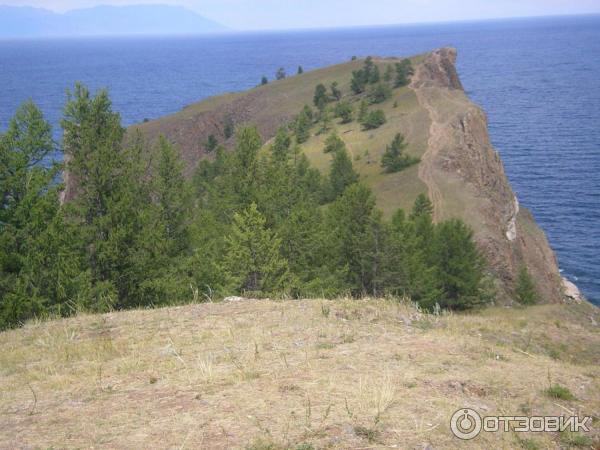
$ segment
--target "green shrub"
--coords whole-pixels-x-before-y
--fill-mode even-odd
[[[575,400],[576,398],[569,389],[565,387],[558,384],[554,384],[548,388],[544,391],[545,395],[551,398],[556,399],[564,400],[568,401]]]
[[[367,113],[362,123],[365,130],[377,129],[381,126],[386,123],[387,119],[386,120],[385,113],[381,110],[376,110]]]

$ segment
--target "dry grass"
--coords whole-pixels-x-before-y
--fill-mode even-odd
[[[588,305],[547,305],[524,309],[492,309],[469,315],[425,316],[408,303],[373,299],[328,301],[250,301],[233,304],[209,304],[78,317],[66,320],[28,323],[23,329],[0,333],[0,448],[316,448],[422,448],[427,444],[437,448],[552,448],[580,442],[600,442],[597,421],[587,439],[553,434],[520,435],[505,433],[482,435],[468,444],[457,440],[449,432],[449,417],[459,407],[472,407],[484,414],[561,414],[600,415],[600,339],[598,310]],[[574,400],[555,399],[543,392],[552,385],[563,386],[573,393]]]

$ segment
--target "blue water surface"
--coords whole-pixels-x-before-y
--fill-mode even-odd
[[[4,130],[10,118],[20,103],[31,98],[39,105],[53,125],[58,140],[60,117],[67,89],[80,80],[93,89],[107,87],[126,125],[174,112],[195,101],[224,92],[244,90],[256,85],[264,74],[272,78],[279,66],[294,74],[299,64],[308,70],[348,60],[352,55],[406,56],[444,46],[454,46],[459,50],[458,69],[466,92],[488,112],[492,141],[501,154],[510,180],[522,204],[531,209],[558,255],[561,268],[595,303],[600,304],[600,115],[600,15],[444,24],[294,32],[246,33],[203,37],[0,41],[0,130]]]

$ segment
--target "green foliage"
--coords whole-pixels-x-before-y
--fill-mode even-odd
[[[334,153],[333,159],[330,167],[329,180],[329,191],[327,197],[330,201],[333,200],[342,194],[347,187],[357,182],[359,178],[359,176],[353,168],[352,162],[349,156],[345,146],[340,140],[334,144],[337,148]]]
[[[286,73],[284,68],[282,67],[278,69],[276,73],[276,80],[281,80],[286,78]]]
[[[79,270],[79,262],[70,240],[74,230],[64,220],[60,213],[59,200],[60,186],[53,183],[59,167],[53,164],[39,164],[51,156],[55,149],[50,126],[44,119],[38,108],[30,101],[20,107],[10,122],[6,133],[0,136],[0,191],[2,195],[0,209],[0,329],[17,325],[32,317],[50,314],[65,314],[69,312],[65,305],[68,300],[75,300],[79,292],[86,289]]]
[[[338,87],[338,82],[334,81],[331,85],[330,87],[331,91],[332,98],[338,101],[341,99],[342,95],[342,93]]]
[[[354,94],[360,94],[364,92],[368,84],[374,84],[379,83],[380,79],[381,79],[379,70],[377,66],[373,63],[372,57],[368,56],[362,68],[352,73],[351,88]]]
[[[410,79],[414,72],[410,59],[403,59],[400,63],[396,63],[395,68],[396,70],[395,87],[402,87],[407,85],[410,83]]]
[[[335,153],[339,151],[345,151],[346,147],[344,141],[334,132],[329,135],[325,141],[324,153]]]
[[[515,295],[518,302],[524,305],[531,305],[537,303],[539,300],[539,296],[537,291],[533,280],[527,269],[524,265],[520,267],[516,284],[515,291]]]
[[[299,143],[304,143],[309,139],[310,135],[310,130],[313,124],[313,112],[307,104],[301,112],[297,117],[294,124],[294,129],[296,137],[296,141]]]
[[[383,79],[385,82],[389,82],[391,81],[393,76],[394,76],[394,69],[391,65],[387,65],[384,74]]]
[[[484,266],[483,260],[473,241],[473,231],[461,221],[456,219],[452,219],[441,223],[435,229],[432,252],[437,270],[436,277],[443,292],[439,302],[440,307],[454,309],[469,309],[481,303],[482,297],[483,270]]]
[[[364,129],[369,130],[378,128],[387,122],[385,114],[382,110],[375,110],[367,113],[361,123],[362,123]]]
[[[335,117],[341,118],[343,124],[352,122],[353,118],[353,110],[352,106],[349,102],[341,101],[335,105],[334,111]]]
[[[398,133],[395,137],[391,144],[387,146],[386,150],[382,157],[381,165],[387,173],[393,173],[398,172],[410,166],[419,162],[419,159],[411,157],[403,153],[408,144],[406,143],[402,134]]]
[[[545,395],[553,399],[565,400],[568,401],[576,400],[576,398],[569,389],[563,386],[558,384],[554,384],[546,389],[544,392]]]
[[[369,97],[372,104],[377,104],[382,103],[392,97],[392,90],[387,84],[383,83],[378,83],[370,90]]]
[[[287,160],[290,154],[291,138],[285,128],[280,128],[277,133],[275,137],[274,142],[271,149],[273,156],[274,160],[283,162]]]
[[[267,85],[268,83],[268,78],[265,76],[264,75],[261,79],[261,85]]]
[[[281,255],[281,239],[266,227],[266,221],[264,217],[258,210],[256,204],[252,203],[249,207],[240,214],[236,213],[233,218],[233,225],[230,233],[226,238],[226,251],[224,265],[225,272],[230,279],[231,286],[242,292],[250,292],[260,295],[265,295],[284,291],[289,283],[290,277],[287,261]]]
[[[358,119],[359,123],[363,123],[366,119],[369,111],[368,110],[368,105],[367,101],[363,99],[360,104],[359,107]]]
[[[293,123],[277,132],[269,151],[261,151],[263,142],[256,128],[239,128],[232,152],[216,145],[211,159],[200,162],[190,182],[183,177],[183,164],[176,148],[162,136],[151,146],[138,134],[126,135],[105,91],[93,95],[79,84],[68,98],[63,121],[65,163],[69,181],[68,200],[62,207],[58,199],[63,186],[55,182],[60,167],[47,162],[56,148],[49,126],[32,103],[21,107],[0,139],[0,318],[0,328],[14,326],[34,316],[65,315],[81,309],[93,311],[172,304],[192,300],[215,299],[232,293],[265,296],[283,295],[333,297],[349,293],[353,295],[407,295],[429,310],[438,305],[459,310],[475,306],[483,300],[483,264],[472,240],[472,231],[459,220],[433,224],[431,201],[420,194],[409,217],[399,210],[390,222],[384,220],[371,191],[360,183],[343,140],[333,133],[326,138],[324,151],[333,155],[328,176],[322,176],[302,153],[297,143],[308,138],[316,117],[310,107],[305,107]],[[403,163],[405,143],[398,134],[386,152],[390,167]],[[325,129],[328,108],[318,115]],[[370,116],[365,99],[360,107],[364,116]],[[376,72],[372,63],[364,63],[370,76]],[[340,112],[350,104],[337,104]]]
[[[205,148],[206,152],[211,153],[217,148],[218,144],[218,142],[216,138],[213,134],[209,135],[209,136],[205,145]]]
[[[225,120],[223,128],[223,133],[225,137],[225,139],[228,139],[232,137],[235,131],[235,128],[234,123],[231,117],[227,117]]]
[[[313,100],[314,105],[322,112],[328,101],[327,91],[326,87],[322,84],[318,84],[315,89]]]
[[[304,70],[302,66],[298,66],[297,73],[299,75],[303,74],[304,72]]]

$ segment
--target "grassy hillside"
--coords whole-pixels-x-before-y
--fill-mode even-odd
[[[600,443],[600,430],[596,419],[589,434],[576,436],[556,433],[485,433],[469,443],[457,440],[449,430],[450,415],[461,407],[472,407],[484,415],[600,415],[600,312],[588,304],[548,305],[516,310],[495,308],[471,315],[424,315],[406,302],[367,300],[246,301],[73,317],[67,320],[28,323],[24,328],[0,334],[0,430],[0,448],[195,448],[306,449],[315,448],[471,448],[589,448]],[[566,387],[571,394],[553,397],[546,390],[552,385]]]
[[[133,127],[153,139],[162,133],[178,145],[188,165],[188,174],[200,159],[211,156],[205,154],[204,144],[211,133],[223,144],[231,147],[234,138],[226,139],[223,133],[226,120],[231,119],[237,127],[248,125],[257,125],[267,143],[279,127],[289,122],[306,105],[313,107],[313,97],[317,84],[322,83],[328,88],[335,81],[342,93],[342,99],[352,103],[356,117],[360,101],[365,95],[358,96],[353,94],[350,87],[352,72],[364,66],[364,59],[359,59],[346,63],[308,72],[264,85],[243,93],[234,93],[211,98],[185,108],[179,113]],[[409,210],[418,194],[427,191],[427,186],[419,179],[417,166],[396,174],[384,174],[380,164],[381,157],[386,147],[399,132],[405,135],[409,146],[406,150],[407,154],[419,157],[426,151],[430,124],[428,113],[419,103],[413,90],[407,86],[393,90],[391,98],[380,104],[370,106],[369,110],[380,109],[386,113],[387,123],[376,130],[364,131],[356,120],[342,125],[340,119],[334,119],[330,132],[334,131],[343,139],[353,159],[354,166],[364,182],[372,188],[377,198],[378,204],[388,218],[399,206]],[[311,131],[311,138],[300,146],[314,166],[326,174],[332,156],[323,153],[324,141],[330,133],[317,134],[319,126],[315,125]],[[381,73],[401,59],[396,58],[374,59]],[[410,59],[416,66],[422,59],[422,55]]]

